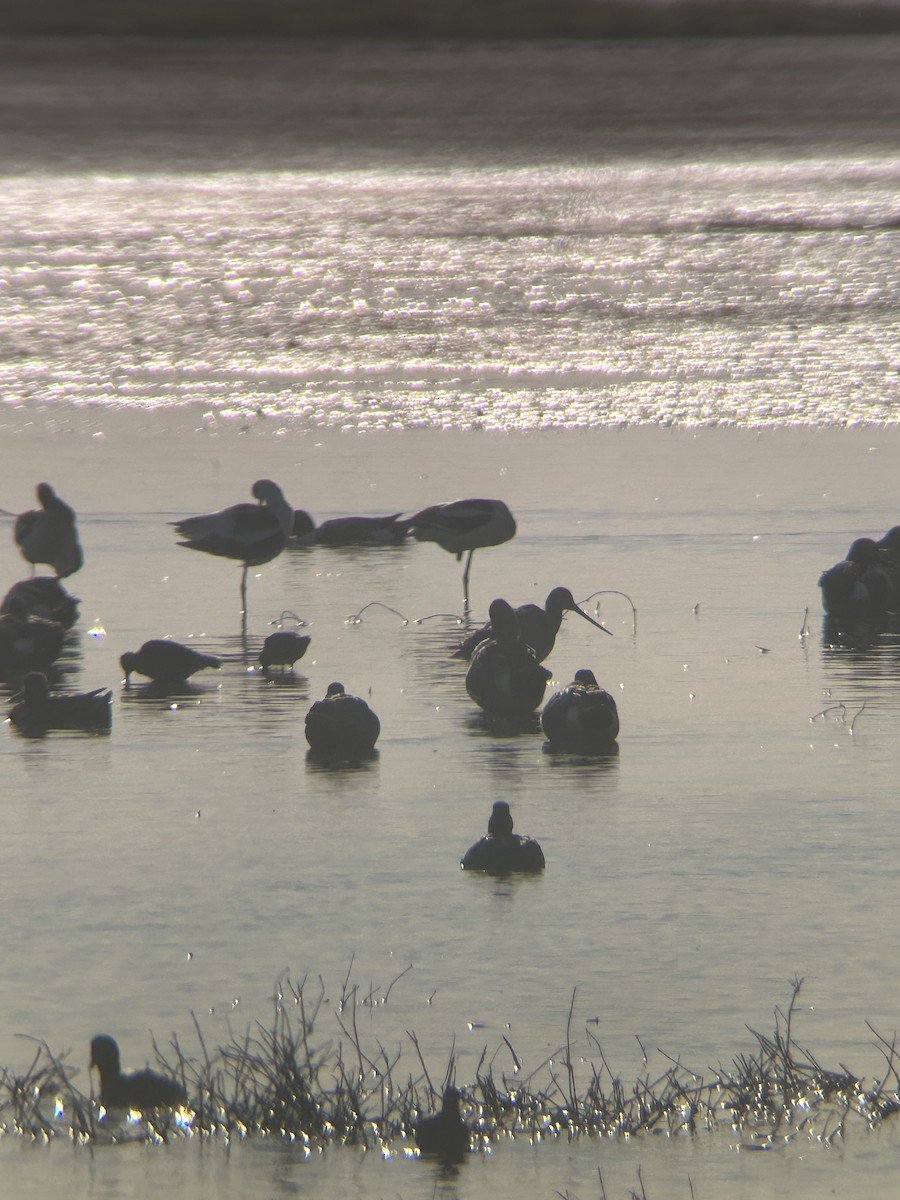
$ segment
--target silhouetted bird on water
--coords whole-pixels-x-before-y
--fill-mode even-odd
[[[262,478],[252,485],[252,494],[260,503],[240,503],[214,513],[195,516],[171,523],[183,540],[177,545],[242,562],[241,591],[242,610],[246,613],[246,581],[249,567],[269,562],[281,553],[293,531],[294,512],[276,483]]]
[[[24,512],[17,517],[14,528],[14,537],[25,559],[34,566],[39,563],[51,566],[59,577],[66,577],[78,571],[83,563],[82,549],[79,543],[74,510],[57,496],[53,488],[47,483],[39,483],[36,490],[41,508]]]
[[[589,752],[600,752],[612,746],[619,732],[619,721],[616,703],[611,694],[599,686],[593,673],[587,669],[581,669],[576,672],[573,683],[550,698],[544,707],[541,717],[542,728],[551,745],[555,748]]]
[[[444,1091],[441,1110],[437,1114],[419,1119],[414,1128],[416,1144],[423,1154],[434,1155],[446,1162],[458,1162],[463,1160],[470,1147],[470,1132],[460,1113],[460,1094],[456,1088],[448,1086]]]
[[[293,666],[306,652],[311,640],[308,635],[301,635],[291,630],[282,629],[274,632],[266,638],[257,660],[266,672],[273,667],[280,667],[284,674],[285,669],[292,670]]]
[[[407,523],[400,520],[401,513],[384,516],[351,516],[329,519],[316,526],[310,514],[302,510],[295,510],[292,536],[295,543],[302,545],[320,545],[333,548],[361,546],[398,545],[405,541],[407,536]]]
[[[896,599],[889,569],[892,542],[888,542],[887,553],[884,557],[878,543],[866,536],[853,541],[845,559],[823,572],[818,582],[822,592],[823,608],[827,616],[837,619],[871,620],[883,615],[894,606]]]
[[[24,732],[42,732],[53,729],[66,730],[104,731],[110,729],[112,716],[112,695],[110,689],[97,689],[88,693],[66,694],[52,694],[45,674],[31,671],[25,677],[20,698],[9,712],[10,722]]]
[[[27,673],[29,671],[47,671],[61,654],[67,631],[60,623],[28,614],[21,597],[13,597],[6,602],[6,610],[0,617],[0,677]]]
[[[465,870],[481,871],[493,875],[502,875],[519,872],[532,873],[543,870],[545,866],[543,851],[537,841],[530,837],[513,833],[513,822],[508,803],[499,799],[494,804],[488,824],[488,835],[471,846],[461,860],[461,867]]]
[[[305,722],[306,738],[313,752],[321,757],[350,760],[366,757],[372,753],[380,731],[380,719],[362,698],[346,694],[342,682],[333,682],[328,685],[325,698],[314,703],[307,714]]]
[[[107,1109],[132,1109],[141,1111],[154,1108],[167,1107],[177,1108],[187,1104],[187,1095],[183,1086],[175,1080],[148,1069],[125,1075],[121,1072],[119,1047],[112,1037],[98,1034],[91,1042],[91,1067],[97,1069],[100,1077],[100,1102]]]
[[[477,647],[466,675],[465,686],[470,697],[489,715],[514,718],[528,716],[540,705],[551,672],[537,661],[533,652],[520,638],[514,610],[505,600],[499,598],[492,601],[489,610],[492,634],[490,639]]]
[[[516,534],[516,523],[509,509],[502,500],[476,498],[435,505],[422,510],[406,520],[406,527],[418,541],[434,541],[444,549],[456,555],[458,562],[467,553],[463,577],[464,604],[468,609],[469,598],[468,583],[473,554],[476,549],[499,545],[511,539]]]
[[[132,672],[143,675],[161,685],[170,687],[185,683],[192,675],[204,668],[218,669],[221,665],[220,659],[167,639],[155,639],[144,643],[137,652],[127,652],[121,656],[120,664],[125,674],[125,682],[128,687]]]
[[[519,635],[531,649],[539,662],[543,662],[551,653],[565,612],[574,612],[606,633],[611,632],[586,613],[576,604],[570,590],[564,587],[556,587],[548,594],[544,608],[534,604],[521,605],[514,609]],[[477,646],[492,637],[492,626],[489,622],[469,636],[451,656],[470,659]]]
[[[67,630],[74,625],[79,615],[78,600],[67,592],[56,576],[35,576],[12,585],[0,605],[0,613],[16,612],[24,616],[32,616],[57,623]]]

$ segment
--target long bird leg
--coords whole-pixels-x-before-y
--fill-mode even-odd
[[[464,608],[467,614],[469,607],[469,575],[472,559],[474,552],[474,547],[468,553],[464,570],[463,575]]]

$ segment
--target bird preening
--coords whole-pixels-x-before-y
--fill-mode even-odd
[[[261,479],[253,483],[251,491],[258,503],[242,502],[216,512],[185,518],[171,523],[181,538],[177,545],[243,563],[240,589],[242,612],[246,618],[247,608],[246,585],[249,567],[264,564],[274,559],[283,551],[294,529],[294,510],[288,503],[280,487],[271,480]]]
[[[476,549],[497,546],[509,541],[516,534],[516,522],[507,505],[501,500],[475,498],[455,501],[428,507],[415,514],[406,521],[407,530],[418,540],[435,542],[445,550],[456,555],[458,562],[467,554],[463,575],[464,609],[469,610],[469,577],[473,555]]]
[[[35,489],[40,508],[21,513],[16,519],[14,527],[14,538],[23,556],[34,568],[38,563],[51,566],[59,578],[64,578],[78,571],[83,564],[83,554],[79,540],[74,510],[60,498],[50,484],[41,481]]]

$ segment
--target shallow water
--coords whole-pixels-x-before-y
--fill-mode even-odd
[[[896,1025],[897,933],[883,914],[896,874],[888,813],[895,792],[900,641],[887,634],[868,647],[832,645],[822,632],[816,577],[862,532],[878,536],[897,521],[893,307],[897,294],[895,133],[852,108],[843,118],[861,138],[821,129],[813,161],[797,162],[761,124],[752,160],[716,148],[703,160],[686,130],[684,161],[645,140],[612,168],[585,160],[581,142],[532,162],[521,144],[483,167],[412,138],[408,161],[352,169],[331,145],[326,169],[271,174],[271,161],[202,176],[165,156],[127,177],[86,142],[87,174],[26,171],[3,180],[3,506],[29,508],[36,479],[47,477],[78,510],[86,566],[70,583],[82,602],[77,653],[64,684],[117,690],[111,736],[0,737],[6,816],[0,1062],[25,1068],[36,1036],[84,1066],[93,1033],[114,1032],[133,1066],[172,1034],[191,1045],[194,1015],[211,1043],[269,1016],[278,978],[323,977],[322,1040],[341,1036],[331,1017],[346,977],[356,985],[361,1036],[398,1049],[416,1074],[412,1029],[435,1078],[455,1053],[459,1081],[471,1080],[484,1047],[511,1071],[505,1037],[531,1069],[562,1047],[573,988],[577,1054],[591,1056],[590,1032],[626,1081],[669,1052],[704,1070],[749,1048],[803,975],[798,1036],[825,1063],[872,1075],[883,1066],[866,1019],[889,1037]],[[503,496],[519,521],[514,541],[474,555],[472,621],[496,595],[539,602],[558,584],[600,598],[612,639],[569,616],[550,661],[556,687],[587,665],[618,698],[622,727],[618,757],[596,762],[546,755],[539,733],[500,738],[485,730],[448,652],[463,632],[460,566],[432,544],[362,552],[295,548],[250,575],[247,644],[241,638],[236,567],[177,549],[168,521],[244,499],[258,476],[277,478],[293,503],[317,516],[410,510],[459,495]],[[598,1194],[626,1194],[640,1164],[649,1194],[757,1195],[892,1194],[894,1135],[888,1128],[826,1151],[812,1139],[770,1155],[735,1152],[738,1138],[499,1146],[445,1178],[423,1163],[333,1150],[309,1162],[277,1146],[108,1148],[74,1154],[82,1188],[141,1198],[164,1185],[200,1194],[429,1195]],[[378,757],[360,770],[324,771],[307,761],[302,716],[335,677],[369,700],[383,721]],[[118,657],[153,635],[195,640],[226,660],[175,704],[121,689]],[[462,875],[457,863],[501,795],[548,857],[544,877],[500,882]],[[313,642],[290,684],[269,684],[251,670],[259,643],[285,609],[306,619]],[[35,1156],[10,1137],[0,1143],[0,1170],[19,1196],[67,1185],[74,1157],[57,1145]],[[9,584],[26,573],[10,537],[0,540],[0,571]],[[871,95],[886,50],[870,47]],[[839,78],[859,78],[857,45]],[[51,137],[43,166],[60,169]]]

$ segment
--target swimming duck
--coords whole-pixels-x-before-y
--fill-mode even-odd
[[[406,528],[417,541],[432,541],[461,560],[463,553],[468,554],[463,574],[464,605],[468,609],[469,599],[468,583],[472,557],[476,549],[500,545],[511,539],[516,534],[516,523],[507,505],[501,500],[476,498],[435,505],[422,510],[406,520]]]
[[[148,677],[158,684],[171,687],[183,684],[194,674],[204,668],[219,669],[221,665],[220,659],[167,639],[154,639],[144,643],[137,652],[127,652],[120,657],[120,664],[125,674],[125,685],[129,686],[131,673],[136,673]]]
[[[67,632],[60,623],[28,614],[21,597],[14,597],[8,600],[5,611],[0,617],[0,677],[26,673],[30,671],[46,671],[54,663],[61,653]]]
[[[164,1107],[178,1108],[187,1104],[187,1094],[184,1087],[174,1079],[148,1069],[128,1074],[121,1073],[119,1047],[114,1039],[107,1035],[97,1035],[91,1042],[91,1068],[96,1068],[100,1077],[100,1102],[107,1109],[127,1109],[142,1110]]]
[[[489,608],[492,636],[476,648],[466,675],[465,686],[470,697],[488,714],[509,717],[520,717],[530,715],[541,703],[551,672],[538,662],[532,650],[520,638],[514,610],[504,599],[494,599]]]
[[[577,605],[570,590],[564,587],[556,587],[548,594],[544,607],[533,604],[520,605],[514,609],[519,634],[523,641],[531,648],[539,662],[543,662],[551,653],[565,612],[574,612],[606,633],[611,632],[590,616]],[[478,645],[492,637],[492,628],[489,622],[468,636],[451,657],[470,659]]]
[[[414,1127],[415,1141],[421,1153],[436,1156],[445,1162],[461,1162],[470,1148],[470,1132],[460,1113],[460,1094],[456,1088],[448,1086],[443,1093],[442,1106],[439,1112],[419,1120]]]
[[[9,710],[10,722],[22,731],[73,730],[109,730],[112,718],[112,694],[110,689],[97,689],[91,692],[74,694],[52,694],[46,677],[42,672],[30,672],[25,677],[19,701]]]
[[[871,538],[863,537],[853,541],[845,559],[823,572],[818,581],[822,594],[823,607],[826,615],[833,618],[863,620],[884,615],[892,601],[891,579],[883,563],[879,545]]]
[[[36,492],[41,508],[24,512],[17,517],[14,528],[14,537],[24,558],[34,566],[39,563],[51,566],[59,577],[66,577],[78,571],[83,564],[83,556],[78,537],[74,510],[62,500],[47,482],[37,484]]]
[[[240,503],[214,513],[190,517],[171,523],[183,540],[177,545],[242,562],[241,591],[242,609],[246,613],[246,581],[249,567],[269,562],[281,553],[293,531],[294,513],[277,484],[269,479],[255,481],[251,490],[259,504]]]
[[[312,638],[307,635],[301,635],[292,630],[280,629],[267,636],[257,659],[265,671],[276,666],[280,667],[283,675],[286,670],[292,670],[294,663],[304,656]]]
[[[380,719],[362,698],[346,694],[342,682],[333,682],[328,685],[325,698],[314,703],[306,714],[305,725],[306,738],[313,752],[323,757],[352,760],[367,756],[372,753],[380,732]]]
[[[74,625],[79,615],[78,600],[67,592],[57,576],[35,576],[13,584],[0,604],[0,614],[12,611],[27,616],[34,616],[57,623],[67,630]]]
[[[587,669],[580,669],[575,674],[573,682],[548,700],[541,715],[542,728],[551,745],[557,748],[579,750],[583,752],[599,752],[613,744],[619,732],[619,720],[615,701],[611,694],[599,686],[593,673]]]
[[[545,869],[545,859],[540,845],[533,838],[513,833],[513,821],[507,801],[498,800],[494,803],[488,826],[488,834],[470,847],[461,860],[461,869],[479,871],[493,875],[504,875],[512,873],[533,873]]]

